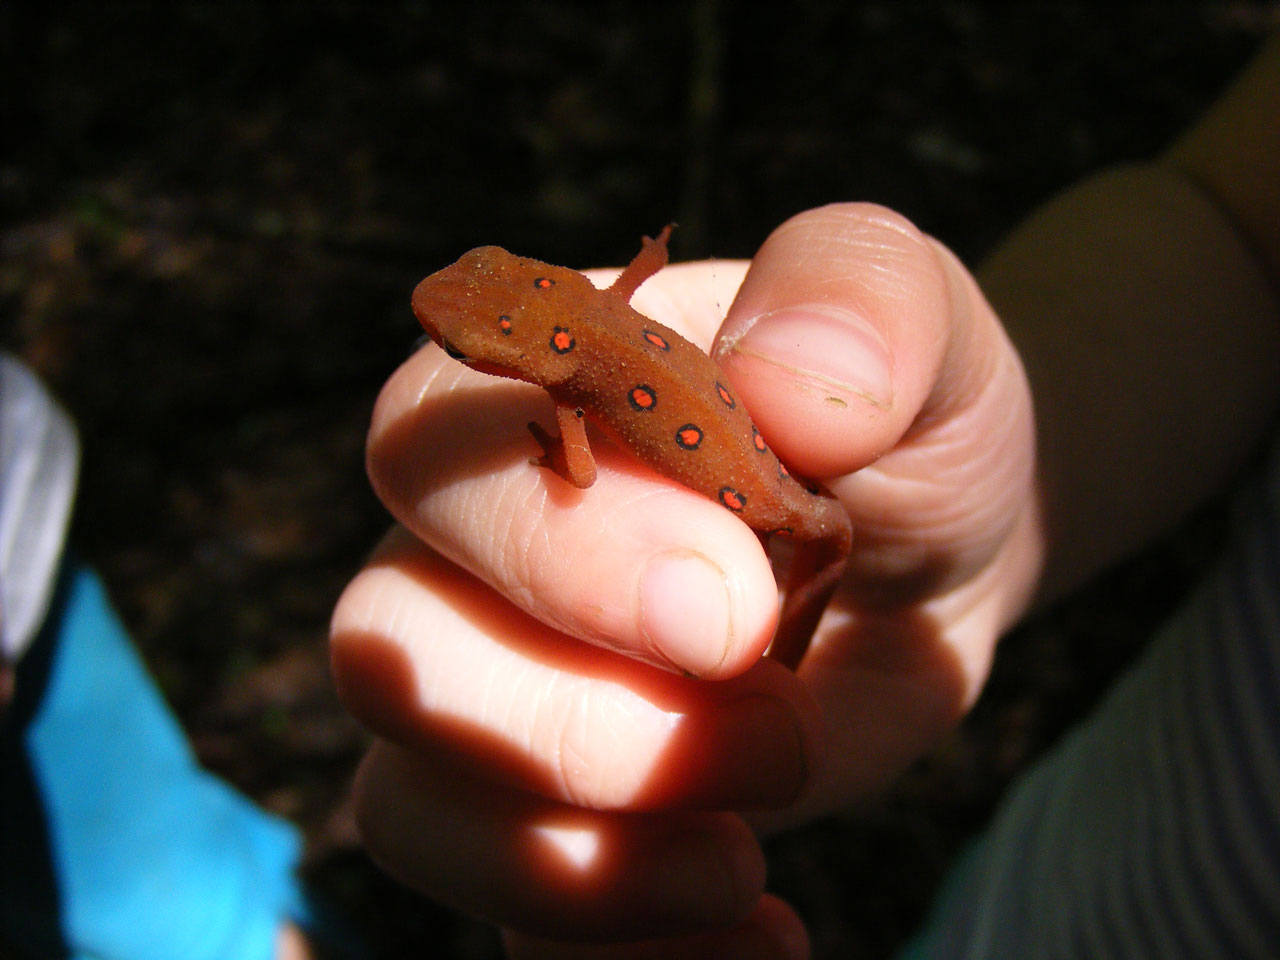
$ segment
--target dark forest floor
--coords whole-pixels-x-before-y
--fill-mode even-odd
[[[474,3],[309,4],[81,3],[0,5],[6,149],[0,155],[0,324],[4,345],[38,368],[77,417],[86,451],[74,542],[99,569],[204,762],[265,805],[302,823],[309,840],[308,875],[389,955],[496,957],[490,930],[428,905],[379,876],[357,848],[342,801],[364,739],[338,706],[327,676],[326,622],[338,593],[389,522],[363,479],[362,437],[376,391],[418,336],[406,302],[416,280],[481,242],[580,267],[625,262],[640,235],[677,219],[676,259],[749,256],[771,228],[796,211],[837,199],[876,200],[901,210],[973,263],[1033,204],[1090,170],[1150,156],[1212,99],[1280,17],[1274,3],[1025,4],[963,3]],[[1211,513],[1005,643],[988,693],[962,730],[879,804],[772,843],[771,883],[808,917],[819,957],[882,958],[912,929],[953,851],[982,823],[1005,784],[1091,704],[1211,553],[1216,522]]]

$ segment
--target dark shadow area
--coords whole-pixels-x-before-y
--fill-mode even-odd
[[[894,206],[973,264],[1032,206],[1091,170],[1150,157],[1204,108],[1253,52],[1275,15],[1273,3],[1047,4],[816,1],[773,6],[765,17],[732,3],[535,3],[237,4],[138,2],[0,5],[0,117],[7,145],[0,159],[0,344],[34,366],[75,416],[85,448],[74,541],[103,578],[205,763],[264,805],[301,823],[309,840],[308,878],[388,956],[498,957],[494,933],[395,887],[359,853],[343,799],[366,738],[340,708],[328,676],[327,621],[338,594],[390,522],[365,480],[363,441],[375,395],[421,334],[408,302],[416,282],[476,245],[495,244],[550,262],[580,267],[626,263],[640,235],[674,219],[673,258],[746,257],[791,213],[840,198]],[[884,958],[912,930],[952,855],[985,819],[1005,785],[1092,704],[1213,554],[1219,526],[1207,515],[1005,643],[986,695],[961,731],[877,804],[772,842],[770,885],[805,915],[819,958]]]

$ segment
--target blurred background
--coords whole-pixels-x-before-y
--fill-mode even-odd
[[[641,235],[675,219],[674,258],[746,257],[791,213],[839,199],[875,200],[902,211],[973,264],[1030,207],[1099,166],[1148,158],[1200,112],[1280,21],[1277,2],[1052,3],[616,2],[20,3],[0,2],[3,149],[0,154],[0,343],[39,371],[77,418],[86,452],[73,543],[99,570],[205,763],[266,806],[301,823],[309,840],[307,875],[386,956],[416,948],[463,960],[498,956],[493,931],[428,904],[380,876],[358,849],[343,802],[364,738],[339,708],[327,678],[326,620],[339,591],[389,522],[364,481],[361,444],[374,396],[420,333],[407,305],[415,281],[481,243],[576,267],[625,263]],[[1093,702],[1215,547],[1214,508],[1005,643],[989,690],[964,728],[880,803],[771,843],[771,887],[794,902],[810,923],[818,957],[885,958],[918,921],[950,856],[981,823],[1010,779]]]

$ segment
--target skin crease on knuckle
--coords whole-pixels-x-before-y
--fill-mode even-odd
[[[568,638],[498,599],[488,588],[403,534],[394,535],[340,600],[333,622],[333,669],[344,704],[369,727],[399,742],[432,750],[447,749],[472,769],[548,796],[593,808],[646,809],[745,802],[777,806],[794,795],[819,757],[820,721],[793,674],[776,664],[763,665],[735,679],[706,685]],[[730,746],[753,739],[757,749],[749,758]]]
[[[384,869],[424,893],[500,923],[549,936],[606,939],[679,933],[706,925],[725,925],[741,919],[758,902],[764,882],[764,861],[754,837],[737,816],[713,812],[684,812],[661,818],[641,818],[577,809],[518,791],[503,791],[438,757],[425,757],[382,743],[372,749],[360,769],[356,786],[356,814],[368,846]]]
[[[367,570],[346,591],[335,620],[334,670],[349,707],[368,724],[404,741],[434,746],[443,741],[476,750],[483,741],[512,777],[570,801],[594,807],[618,806],[636,793],[648,765],[645,760],[669,735],[676,718],[642,699],[625,686],[545,662],[536,649],[552,650],[561,642],[558,634],[522,615],[491,610],[495,599],[487,589],[448,569],[444,562],[419,560],[400,569],[387,564]],[[480,605],[490,606],[489,616],[483,616]],[[524,631],[522,643],[513,638]]]

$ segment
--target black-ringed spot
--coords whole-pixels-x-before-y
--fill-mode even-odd
[[[645,329],[641,331],[643,338],[650,344],[665,352],[670,350],[670,344],[668,340],[660,334],[651,330]]]
[[[503,335],[510,335],[512,331],[512,318],[508,315],[500,315],[498,318],[498,327]]]
[[[731,409],[736,408],[736,402],[732,395],[726,387],[717,380],[715,386],[720,399]]]
[[[554,279],[547,277],[536,277],[533,282],[533,286],[539,290],[547,290],[554,286],[556,282]]]
[[[637,411],[646,412],[653,410],[657,403],[657,395],[654,389],[646,384],[640,384],[632,387],[628,392],[628,401],[631,407]]]
[[[688,423],[679,428],[675,434],[676,443],[682,450],[691,451],[698,449],[703,439],[704,433],[696,424]]]
[[[760,452],[766,452],[767,446],[762,436],[757,428],[752,424],[752,443],[756,450]]]
[[[718,493],[718,500],[727,508],[733,512],[741,512],[746,506],[747,498],[732,487],[728,486],[723,486]]]
[[[558,354],[566,354],[575,348],[575,341],[566,327],[555,326],[550,341],[550,346],[553,351]]]

